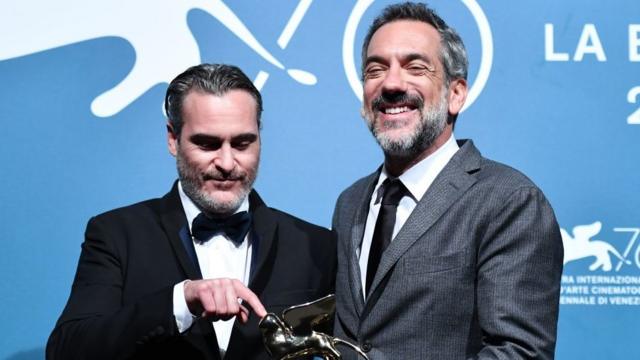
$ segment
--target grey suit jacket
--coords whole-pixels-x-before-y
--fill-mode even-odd
[[[552,208],[540,190],[525,176],[513,169],[482,157],[471,141],[460,141],[461,147],[432,184],[383,255],[368,299],[363,299],[357,252],[363,237],[370,198],[380,171],[359,180],[341,194],[337,202],[332,226],[338,237],[338,269],[336,283],[337,309],[334,335],[357,343],[366,351],[371,360],[390,359],[550,359],[554,357],[563,253],[560,232]],[[342,352],[345,359],[357,359],[353,353],[346,349]]]

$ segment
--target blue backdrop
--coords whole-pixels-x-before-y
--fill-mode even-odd
[[[112,208],[166,193],[175,177],[175,162],[166,149],[165,121],[161,107],[167,82],[189,66],[203,61],[239,64],[262,90],[265,102],[262,161],[257,187],[269,204],[328,227],[336,197],[343,188],[381,163],[382,155],[359,115],[360,100],[356,69],[360,61],[359,50],[367,25],[388,1],[326,1],[314,0],[225,1],[218,0],[160,1],[2,0],[0,19],[0,118],[2,122],[0,197],[0,270],[4,271],[0,311],[0,359],[43,359],[45,342],[68,296],[88,217]],[[457,122],[456,137],[473,139],[484,155],[523,170],[547,193],[564,231],[565,257],[557,354],[558,359],[640,359],[636,331],[640,318],[640,228],[638,155],[640,150],[640,2],[633,0],[556,1],[436,0],[430,2],[461,33],[470,53],[472,94],[467,108]]]

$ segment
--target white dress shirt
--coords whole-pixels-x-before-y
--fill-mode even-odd
[[[408,190],[411,196],[405,196],[401,199],[396,212],[396,219],[392,236],[392,241],[407,220],[419,201],[423,196],[436,178],[449,161],[459,149],[454,136],[452,134],[445,144],[430,155],[416,164],[399,176],[399,179]],[[359,255],[359,262],[363,296],[366,298],[365,284],[368,259],[375,226],[380,207],[379,191],[383,182],[388,176],[385,168],[383,167],[377,183],[371,196],[368,214],[363,238]]]
[[[225,236],[218,234],[206,241],[200,241],[192,237],[196,254],[203,279],[228,278],[237,279],[248,285],[251,263],[251,243],[249,234],[245,237],[245,241],[237,245]],[[190,314],[184,296],[184,282],[174,285],[173,300],[174,314],[178,329],[181,333],[189,329],[193,323],[193,316],[199,314]],[[235,317],[225,321],[221,320],[212,322],[215,329],[216,336],[221,355],[223,358],[228,346]],[[193,220],[201,211],[184,192],[179,181],[178,188],[181,201],[188,223],[190,234]],[[249,210],[248,198],[245,198],[236,213]]]

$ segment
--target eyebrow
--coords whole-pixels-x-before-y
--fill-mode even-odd
[[[369,64],[373,62],[378,63],[384,63],[385,61],[383,57],[373,55],[375,56],[368,56],[365,62],[365,67],[369,65]]]
[[[218,142],[222,142],[223,140],[221,137],[213,135],[203,134],[194,134],[189,137],[190,142],[197,143]],[[257,134],[249,132],[250,133],[243,133],[233,136],[231,139],[232,142],[243,141],[254,141],[258,138]]]
[[[247,141],[252,142],[257,140],[258,136],[257,134],[253,133],[244,133],[233,137],[230,142],[242,142]]]
[[[189,137],[189,141],[193,143],[199,143],[216,142],[220,142],[221,138],[217,136],[210,135],[204,134],[194,134]]]
[[[415,60],[421,60],[425,62],[430,65],[434,65],[432,59],[428,56],[424,54],[420,53],[412,52],[413,53],[408,53],[401,56],[401,62],[409,62]],[[372,63],[385,63],[387,62],[384,57],[377,55],[371,55],[373,56],[368,56],[365,63],[365,67]]]

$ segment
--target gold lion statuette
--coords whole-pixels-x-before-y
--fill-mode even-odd
[[[320,299],[311,302],[293,306],[283,310],[282,319],[273,313],[269,313],[263,317],[259,323],[259,327],[262,334],[265,347],[271,358],[278,360],[294,359],[304,356],[321,356],[328,360],[338,360],[342,358],[335,345],[344,345],[355,351],[363,358],[368,360],[367,356],[359,347],[348,342],[315,330],[318,325],[328,322],[333,316],[335,312],[335,295],[329,295]]]

